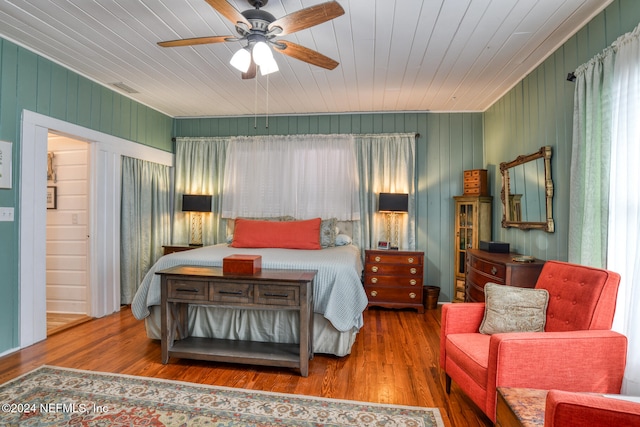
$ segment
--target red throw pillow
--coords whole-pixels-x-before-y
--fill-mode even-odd
[[[321,218],[298,221],[285,221],[281,222],[273,221],[249,220],[250,219],[237,218],[235,221],[233,240],[231,244],[232,247],[247,248],[277,248],[300,249],[321,249],[320,238],[320,234]]]

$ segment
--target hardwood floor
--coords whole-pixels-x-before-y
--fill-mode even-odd
[[[49,336],[90,320],[92,319],[88,316],[83,314],[55,313],[49,313],[49,311],[46,315],[47,321],[47,336]]]
[[[418,314],[413,310],[397,310],[371,309],[365,312],[365,325],[358,335],[351,354],[343,358],[317,354],[310,363],[308,378],[301,377],[295,370],[267,367],[203,362],[171,358],[170,364],[164,365],[160,362],[160,342],[146,338],[144,323],[135,319],[127,307],[120,312],[100,319],[94,319],[53,335],[41,342],[19,351],[0,358],[0,384],[44,364],[55,366],[169,379],[233,387],[361,401],[440,408],[446,426],[456,427],[475,426],[492,426],[491,422],[461,391],[454,382],[450,396],[444,392],[444,375],[438,366],[439,348],[440,310],[425,310],[425,314]]]

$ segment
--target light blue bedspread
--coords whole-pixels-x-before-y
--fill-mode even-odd
[[[149,307],[160,304],[160,278],[155,272],[179,265],[222,266],[222,258],[234,254],[250,254],[262,256],[262,268],[317,270],[314,286],[314,312],[322,314],[338,330],[344,332],[354,328],[359,329],[363,326],[362,314],[367,305],[368,301],[361,282],[362,264],[358,248],[352,245],[340,246],[317,250],[234,248],[224,243],[166,255],[159,259],[146,275],[135,295],[132,304],[132,314],[141,321],[150,314]]]

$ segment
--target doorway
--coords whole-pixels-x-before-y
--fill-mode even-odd
[[[46,319],[48,336],[89,320],[88,311],[89,243],[89,232],[88,228],[90,189],[88,177],[89,157],[89,143],[64,135],[49,132],[47,154],[47,201],[46,224]]]
[[[88,207],[88,239],[87,316],[100,317],[119,311],[120,307],[120,225],[121,159],[124,155],[166,165],[173,166],[173,154],[36,113],[24,109],[22,113],[20,160],[19,232],[20,236],[19,263],[19,291],[20,295],[19,346],[23,348],[46,338],[46,240],[47,164],[48,136],[50,132],[88,142],[88,175],[89,188]]]

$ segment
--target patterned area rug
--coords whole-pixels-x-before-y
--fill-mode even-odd
[[[0,426],[59,426],[63,425],[84,426],[242,426],[270,427],[274,426],[439,426],[444,426],[438,409],[368,403],[246,390],[115,374],[108,374],[44,366],[0,386]]]

